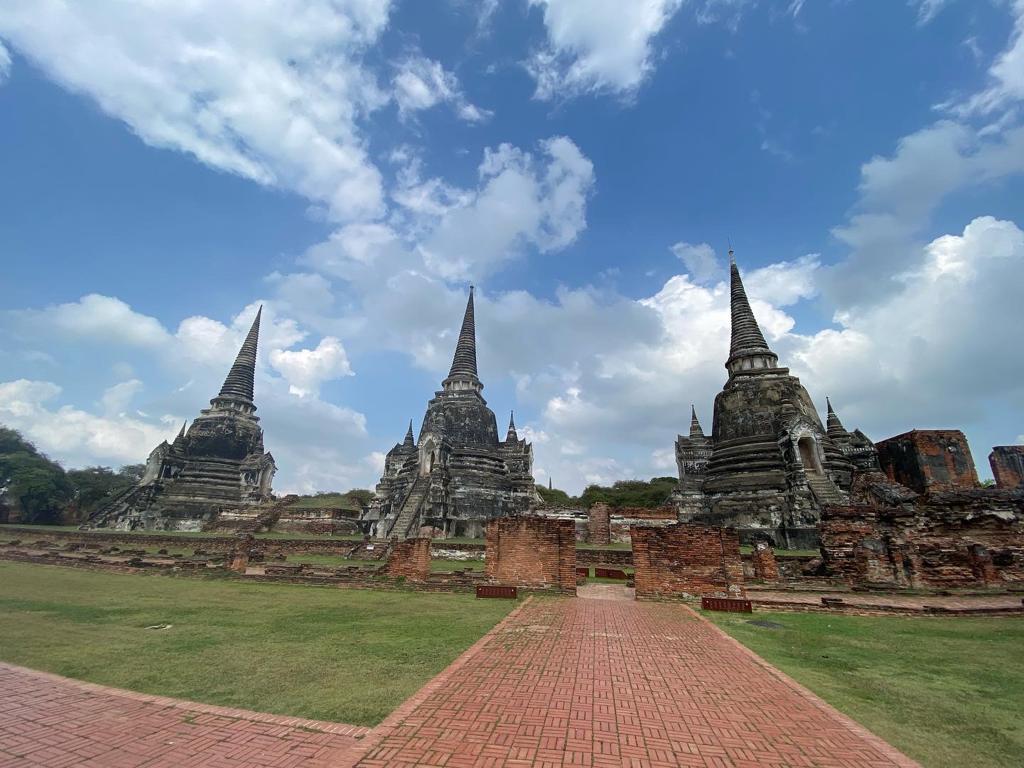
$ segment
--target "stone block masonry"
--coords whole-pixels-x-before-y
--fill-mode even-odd
[[[485,574],[491,581],[529,589],[549,589],[576,594],[576,574],[575,525],[573,521],[524,516],[496,519],[489,522],[486,531]]]
[[[914,430],[876,443],[881,468],[891,481],[904,485],[919,493],[960,488],[977,488],[979,483],[974,461],[964,434],[958,430]]]
[[[1011,490],[1024,486],[1024,445],[1013,445],[1009,446],[995,446],[989,456],[990,465],[997,488]]]
[[[668,597],[699,597],[708,596],[742,598],[746,596],[739,540],[735,529],[695,524],[678,524],[662,527],[635,526],[631,530],[637,599]]]
[[[431,548],[431,538],[421,537],[395,542],[390,546],[384,570],[387,575],[394,578],[404,578],[409,581],[418,582],[426,581],[430,572]]]

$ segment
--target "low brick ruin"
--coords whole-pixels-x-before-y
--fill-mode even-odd
[[[701,597],[705,596],[742,598],[746,596],[739,539],[735,529],[693,524],[677,524],[663,527],[636,526],[631,529],[635,574],[636,599],[675,597]]]
[[[890,481],[903,485],[918,493],[925,493],[931,490],[980,487],[973,458],[965,436],[960,430],[913,430],[876,443],[879,465]]]
[[[753,574],[754,578],[763,582],[770,583],[779,582],[780,574],[773,548],[767,542],[761,541],[755,544],[751,558]]]
[[[393,542],[389,547],[384,570],[387,575],[394,578],[401,578],[415,582],[425,582],[430,573],[431,549],[431,539],[427,537],[420,537]]]
[[[826,508],[822,523],[822,548],[824,563],[828,573],[842,578],[852,585],[889,587],[972,588],[1024,583],[1024,493],[978,490],[942,491],[921,497],[912,503],[899,506],[879,506],[859,504]]]
[[[492,582],[530,589],[547,589],[576,594],[576,574],[575,525],[573,521],[527,516],[495,519],[489,522],[486,529],[485,574]]]
[[[995,446],[989,456],[989,460],[996,487],[1000,489],[1012,490],[1024,486],[1024,445],[1013,445],[1009,446]]]

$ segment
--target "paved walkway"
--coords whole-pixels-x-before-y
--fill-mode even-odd
[[[271,715],[194,703],[103,687],[0,663],[0,768],[176,768],[328,768],[338,765],[341,755],[369,730],[352,726]]]
[[[821,701],[681,605],[580,598],[535,600],[525,605],[413,697],[353,749],[349,759],[364,768],[441,765],[450,768],[588,766],[592,768],[667,768],[671,766],[762,768],[803,766],[873,768],[917,765]]]
[[[525,603],[372,731],[358,727],[261,714],[121,691],[0,664],[0,768],[81,766],[85,768],[317,768],[432,766],[451,768],[519,767],[660,768],[691,766],[749,768],[815,767],[886,768],[917,765],[790,680],[682,605],[622,601],[622,586],[598,584],[600,599],[536,599]]]

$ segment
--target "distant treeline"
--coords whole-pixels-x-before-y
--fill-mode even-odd
[[[0,426],[0,522],[17,520],[21,522],[47,524],[75,523],[85,519],[110,497],[139,481],[145,469],[144,465],[125,465],[116,470],[109,467],[97,466],[68,470],[46,456],[15,430]]]
[[[571,496],[562,490],[537,486],[537,491],[545,502],[552,506],[559,506],[588,508],[596,503],[603,502],[615,507],[634,507],[655,508],[664,505],[679,482],[676,477],[654,477],[650,481],[636,480],[628,480],[618,481],[610,486],[589,485],[579,497]]]

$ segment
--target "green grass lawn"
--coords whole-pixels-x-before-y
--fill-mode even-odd
[[[842,711],[929,768],[969,766],[973,768],[1024,765],[1024,618],[994,618],[868,617],[758,612],[751,617],[706,612],[716,624]],[[764,629],[749,623],[752,619],[769,621],[783,626]]]
[[[512,601],[478,600],[468,595],[336,589],[291,585],[254,584],[231,580],[178,578],[155,575],[122,575],[0,561],[0,660],[111,686],[241,708],[363,725],[375,725],[510,611]],[[146,625],[172,624],[167,630],[145,630]]]

